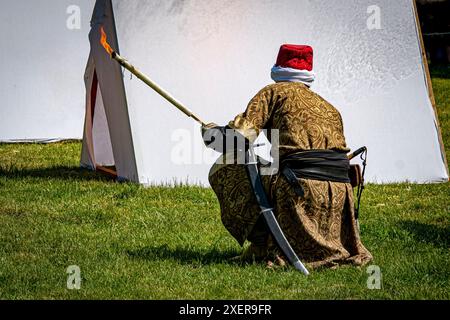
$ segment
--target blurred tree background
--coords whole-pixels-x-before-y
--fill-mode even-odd
[[[418,13],[422,29],[423,36],[428,58],[430,65],[434,66],[439,65],[450,66],[450,0],[416,0],[418,9]]]

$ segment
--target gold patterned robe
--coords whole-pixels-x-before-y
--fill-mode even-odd
[[[289,242],[301,260],[311,268],[348,263],[363,265],[373,258],[361,242],[354,213],[354,202],[351,184],[344,183],[298,179],[304,190],[304,197],[299,197],[281,173],[271,176],[262,176],[263,182],[278,221]],[[279,129],[279,155],[281,160],[286,155],[294,152],[315,149],[326,149],[348,152],[345,140],[341,115],[334,107],[302,83],[281,82],[264,87],[250,102],[245,112],[237,117],[228,124],[252,141],[262,129]],[[211,168],[209,179],[211,185],[219,200],[223,224],[242,246],[246,240],[252,241],[253,235],[264,231],[256,224],[260,215],[260,210],[253,194],[244,165],[234,164],[216,164]],[[264,244],[269,252],[276,247],[270,235]],[[248,135],[248,129],[256,130],[256,134]]]

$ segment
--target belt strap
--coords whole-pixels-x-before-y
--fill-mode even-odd
[[[329,150],[309,150],[307,151],[297,152],[286,157],[281,164],[281,172],[293,188],[296,194],[302,198],[304,195],[304,191],[298,180],[299,178],[315,180],[349,183],[350,181],[348,174],[349,166],[349,161],[345,153]]]
[[[298,180],[297,176],[295,174],[292,169],[291,169],[287,166],[285,166],[282,170],[282,172],[284,176],[292,187],[293,187],[294,191],[297,195],[297,196],[302,197],[304,196],[304,191]]]

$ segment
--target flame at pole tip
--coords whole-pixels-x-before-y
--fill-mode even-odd
[[[105,49],[109,55],[112,55],[114,51],[108,43],[107,40],[107,36],[105,31],[102,25],[101,30],[101,38],[100,42]]]

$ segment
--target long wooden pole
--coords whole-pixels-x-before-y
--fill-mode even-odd
[[[129,71],[159,94],[178,109],[184,113],[184,114],[193,119],[199,123],[203,126],[206,126],[206,123],[180,102],[178,101],[166,91],[144,74],[137,69],[125,59],[116,52],[114,50],[111,54],[111,58],[115,60],[122,66]]]

